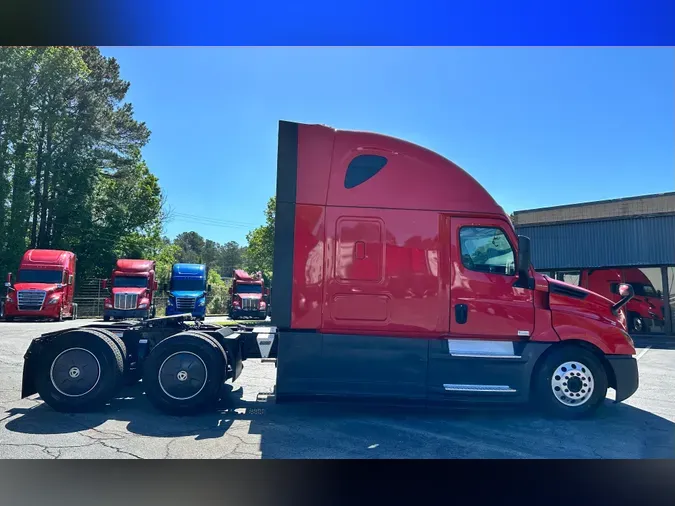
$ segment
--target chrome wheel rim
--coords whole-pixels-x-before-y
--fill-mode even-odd
[[[639,318],[635,318],[633,323],[634,331],[639,332],[643,330],[643,322],[642,318],[638,317]]]
[[[63,351],[53,360],[50,370],[50,379],[54,388],[61,394],[67,397],[75,398],[84,396],[91,392],[99,383],[101,374],[101,369],[99,361],[91,351],[81,348],[70,348]]]
[[[208,371],[205,363],[199,356],[191,352],[185,351],[181,351],[173,354],[166,358],[161,365],[158,372],[158,379],[159,385],[165,395],[173,399],[183,401],[191,399],[197,396],[204,388],[208,379]]]
[[[569,361],[562,364],[556,368],[551,378],[551,389],[556,399],[562,404],[569,407],[576,407],[585,404],[591,397],[594,390],[595,380],[589,368],[583,363],[576,361]]]

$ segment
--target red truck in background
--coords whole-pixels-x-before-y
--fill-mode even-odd
[[[265,287],[263,277],[261,271],[253,275],[239,269],[235,269],[233,273],[232,285],[229,290],[231,298],[230,303],[230,319],[238,319],[244,317],[252,317],[263,320],[267,318],[267,298],[269,291]]]
[[[104,322],[113,319],[144,318],[154,318],[156,312],[154,294],[158,288],[158,284],[155,278],[155,261],[138,259],[119,259],[112,273],[110,283],[111,295],[104,300]],[[108,280],[102,280],[102,286],[105,290],[108,286]]]
[[[653,285],[646,275],[638,268],[610,268],[608,269],[590,269],[581,271],[579,282],[581,286],[616,302],[621,298],[618,292],[618,287],[623,283],[630,284],[633,288],[635,295],[626,306],[628,329],[632,332],[639,333],[654,327],[662,329],[665,325],[664,306],[662,295]]]
[[[73,302],[76,261],[76,256],[73,252],[57,250],[35,249],[29,249],[23,256],[18,269],[16,283],[12,286],[12,273],[8,274],[5,285],[7,289],[4,306],[4,319],[9,322],[16,318],[44,318],[60,321],[66,318],[77,319],[77,304]]]

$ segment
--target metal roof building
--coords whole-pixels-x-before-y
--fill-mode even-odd
[[[675,192],[520,211],[516,211],[512,218],[518,234],[528,236],[531,240],[532,263],[538,271],[554,272],[601,268],[606,267],[639,268],[648,273],[655,285],[663,288],[667,331],[671,334],[674,328],[671,307],[675,302],[675,229]]]
[[[528,236],[532,241],[532,260],[537,269],[594,268],[608,266],[652,266],[675,265],[675,192],[522,211],[516,211],[514,224],[519,234]]]

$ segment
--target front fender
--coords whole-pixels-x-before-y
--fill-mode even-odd
[[[605,355],[633,355],[636,353],[633,343],[629,341],[625,332],[618,323],[612,324],[601,317],[584,311],[576,311],[569,309],[554,311],[552,320],[554,329],[562,341],[574,339],[589,342],[601,350]]]

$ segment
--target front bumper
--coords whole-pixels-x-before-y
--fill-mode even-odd
[[[58,318],[60,314],[60,304],[45,304],[41,310],[19,310],[16,306],[5,304],[5,317],[28,318]]]
[[[104,309],[104,317],[108,317],[120,319],[125,319],[146,318],[149,314],[149,309],[122,310],[116,309]]]
[[[247,309],[245,310],[233,308],[232,310],[232,314],[234,315],[241,316],[258,316],[264,313],[266,313],[266,309]]]
[[[204,306],[196,306],[194,310],[189,313],[194,317],[205,317],[206,307]],[[186,311],[182,310],[178,310],[175,306],[167,306],[165,312],[166,315],[168,316],[180,314],[186,314]]]
[[[627,355],[615,356],[606,356],[612,370],[615,381],[615,385],[610,385],[616,390],[616,403],[620,402],[628,398],[634,394],[638,388],[639,384],[639,376],[636,358]]]

